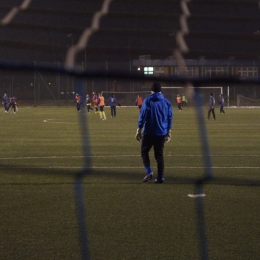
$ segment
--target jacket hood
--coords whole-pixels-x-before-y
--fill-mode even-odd
[[[164,97],[162,93],[160,92],[156,92],[150,95],[150,99],[155,102],[155,101],[159,101],[163,99],[164,99]]]

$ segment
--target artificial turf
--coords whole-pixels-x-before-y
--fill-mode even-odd
[[[243,109],[225,108],[226,115],[217,115],[217,121],[204,121],[207,136],[200,137],[195,108],[188,108],[179,113],[174,107],[174,120],[171,141],[165,145],[165,184],[142,183],[144,172],[140,155],[140,144],[135,139],[138,115],[138,108],[118,108],[116,118],[111,118],[106,107],[107,121],[102,121],[96,113],[86,114],[84,108],[79,114],[74,107],[21,107],[16,115],[3,113],[0,117],[1,125],[0,185],[1,193],[0,216],[1,220],[0,259],[82,259],[80,232],[83,224],[78,222],[77,193],[75,193],[75,180],[80,177],[84,190],[84,205],[87,217],[82,221],[86,224],[88,241],[86,246],[89,250],[91,259],[259,259],[260,211],[260,183],[259,168],[260,149],[259,120],[260,108]],[[211,154],[205,154],[201,138],[208,141]],[[156,174],[156,164],[151,150],[152,167]],[[209,173],[212,179],[201,182],[197,182]],[[199,189],[206,197],[188,197],[197,194]],[[205,161],[210,158],[211,168],[205,168]],[[207,112],[205,108],[205,120]]]

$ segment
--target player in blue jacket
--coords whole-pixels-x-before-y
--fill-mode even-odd
[[[141,148],[141,155],[143,162],[144,167],[146,171],[146,175],[143,179],[143,183],[153,178],[153,172],[150,165],[149,151],[153,147],[154,151],[154,155],[157,163],[157,169],[158,173],[157,177],[154,182],[157,183],[164,183],[164,157],[163,153],[165,141],[166,142],[170,141],[171,137],[171,133],[173,113],[172,106],[169,100],[166,99],[161,92],[161,87],[159,83],[155,82],[152,86],[151,91],[151,95],[144,99],[140,113],[138,121],[138,128],[136,134],[136,140],[139,141],[142,139]]]
[[[5,113],[8,113],[8,109],[9,99],[6,93],[4,93],[2,100],[2,105],[3,103]]]
[[[90,110],[94,110],[93,109],[91,106],[91,99],[89,95],[88,93],[86,96],[86,102],[85,100],[87,108],[87,112],[90,113]]]
[[[210,115],[212,112],[213,118],[212,120],[216,120],[215,112],[214,108],[215,110],[215,99],[213,95],[213,93],[211,93],[209,99],[209,107],[207,120],[211,119],[210,118]]]
[[[113,93],[109,98],[108,101],[109,107],[110,105],[111,113],[111,117],[116,117],[116,112],[117,100],[115,96],[114,95]]]
[[[15,97],[11,97],[9,100],[8,112],[11,107],[11,114],[16,114],[17,110],[17,98]]]
[[[224,107],[224,98],[222,93],[219,97],[220,111],[220,115],[221,113],[225,114]]]

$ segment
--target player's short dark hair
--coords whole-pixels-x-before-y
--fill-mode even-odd
[[[151,91],[156,92],[161,92],[161,87],[160,83],[156,82],[154,82],[151,88]]]

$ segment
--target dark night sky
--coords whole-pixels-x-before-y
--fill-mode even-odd
[[[141,55],[151,55],[151,59],[165,59],[173,55],[173,51],[176,47],[175,33],[180,29],[179,20],[181,12],[180,0],[140,0],[136,1],[128,0],[116,0],[111,2],[108,15],[104,16],[100,23],[100,30],[94,33],[91,37],[85,52],[81,52],[77,57],[77,62],[88,61],[129,61],[137,58]],[[94,13],[100,9],[104,0],[32,0],[28,9],[18,13],[9,25],[1,26],[0,48],[1,60],[44,61],[55,61],[64,62],[68,47],[77,42],[84,29],[89,27]],[[228,0],[222,1],[214,0],[191,0],[187,5],[191,14],[188,20],[190,32],[185,38],[186,42],[190,49],[189,53],[185,54],[185,58],[197,59],[203,55],[207,59],[227,59],[233,56],[237,59],[258,59],[260,55],[260,34],[255,33],[260,30],[260,12],[257,0]],[[24,0],[0,0],[0,19],[3,19],[12,7],[21,5]]]

